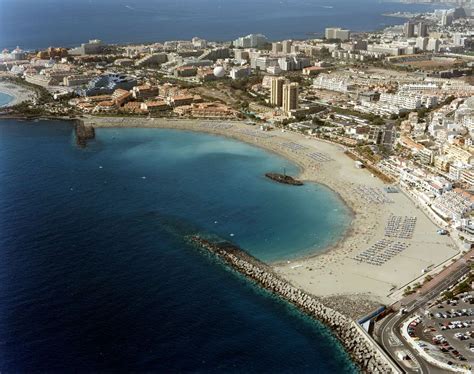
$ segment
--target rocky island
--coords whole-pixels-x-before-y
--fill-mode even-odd
[[[304,182],[297,180],[290,176],[284,174],[274,173],[266,173],[265,176],[270,179],[279,183],[293,185],[298,186],[302,186]]]

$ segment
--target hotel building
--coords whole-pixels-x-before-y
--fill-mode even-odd
[[[273,77],[271,81],[271,87],[270,104],[273,105],[280,107],[283,105],[283,88],[285,83],[285,79],[280,77]]]
[[[284,85],[283,86],[283,109],[285,113],[289,113],[292,110],[297,109],[298,105],[298,99],[299,87],[298,83],[288,83]]]

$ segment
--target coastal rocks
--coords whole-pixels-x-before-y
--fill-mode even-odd
[[[321,300],[326,306],[343,313],[346,316],[355,320],[357,320],[361,318],[380,307],[380,302],[370,299],[370,295],[364,294],[360,294],[356,295],[348,295],[326,296],[321,298]]]
[[[302,186],[303,184],[302,182],[293,178],[293,177],[282,174],[274,173],[266,173],[265,176],[270,179],[279,183],[285,184],[298,186]]]
[[[83,121],[79,120],[77,120],[75,124],[75,128],[76,142],[77,145],[82,148],[86,147],[87,143],[87,141],[95,138],[95,130],[93,126],[89,124],[86,125]]]
[[[356,323],[340,313],[322,304],[319,299],[295,287],[278,277],[269,267],[236,246],[227,242],[213,242],[194,234],[188,238],[191,243],[214,254],[232,268],[255,282],[262,287],[294,305],[308,315],[318,320],[330,328],[363,372],[372,373],[390,373],[398,371],[380,349],[365,333]]]

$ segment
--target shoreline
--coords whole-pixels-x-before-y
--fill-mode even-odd
[[[8,95],[14,98],[10,102],[0,107],[2,109],[4,109],[21,103],[29,100],[33,100],[37,95],[32,91],[8,81],[4,81],[0,80],[0,92]]]
[[[368,201],[366,196],[357,192],[360,187],[382,191],[385,184],[366,169],[356,169],[353,160],[344,153],[344,147],[290,132],[271,131],[263,132],[256,126],[250,126],[241,121],[182,119],[155,119],[132,117],[89,117],[72,119],[63,117],[58,119],[73,121],[79,120],[96,128],[156,128],[191,131],[222,136],[247,143],[264,149],[287,159],[299,167],[298,178],[305,181],[321,184],[335,192],[350,211],[352,220],[344,235],[331,245],[315,253],[289,260],[269,263],[274,272],[294,286],[318,297],[328,306],[354,319],[359,318],[382,304],[389,305],[398,300],[397,291],[420,276],[421,270],[433,264],[438,265],[459,252],[449,238],[435,235],[437,227],[401,192],[389,195],[393,202],[381,204]],[[408,248],[380,266],[354,260],[355,256],[381,240],[387,239],[384,234],[385,225],[391,215],[417,217],[417,225],[411,240],[396,239],[407,243]],[[330,158],[326,162],[318,162],[308,156],[311,152]],[[288,148],[288,144],[299,145],[297,149]]]
[[[216,243],[196,235],[192,235],[188,240],[194,246],[206,251],[215,256],[224,264],[240,274],[261,288],[294,306],[302,313],[320,322],[334,334],[353,361],[363,372],[383,372],[402,373],[399,369],[378,345],[372,340],[367,332],[354,321],[343,314],[327,306],[312,295],[291,285],[288,281],[280,278],[269,265],[263,263],[237,246],[227,242]]]
[[[423,269],[433,264],[438,264],[458,253],[457,249],[451,239],[435,235],[437,228],[403,193],[389,194],[394,203],[374,203],[355,191],[360,187],[382,191],[385,184],[365,169],[356,169],[353,160],[344,153],[344,147],[289,132],[281,132],[277,130],[266,132],[261,131],[255,126],[249,126],[240,121],[230,121],[146,118],[90,117],[81,120],[97,128],[125,127],[166,128],[209,133],[235,139],[267,150],[286,158],[297,165],[300,169],[299,179],[324,185],[338,195],[353,214],[352,221],[345,234],[337,242],[318,253],[288,261],[270,264],[275,272],[299,288],[325,299],[327,304],[356,318],[382,304],[389,305],[398,300],[394,292],[420,276]],[[354,260],[355,256],[385,238],[384,231],[386,223],[391,215],[417,217],[417,223],[412,240],[393,239],[408,243],[407,249],[382,265],[376,266]],[[332,161],[317,162],[307,156],[313,151],[328,156]],[[297,144],[305,149],[290,149],[281,145],[285,143]]]

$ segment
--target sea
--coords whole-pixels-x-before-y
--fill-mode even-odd
[[[298,167],[277,155],[247,144],[217,136],[176,130],[152,129],[96,129],[96,138],[83,147],[78,146],[71,123],[64,121],[0,120],[0,372],[105,371],[297,373],[357,373],[357,369],[339,343],[327,328],[303,315],[293,307],[257,287],[209,255],[190,245],[185,238],[192,233],[232,241],[265,262],[292,261],[299,257],[320,252],[343,236],[351,223],[351,212],[334,192],[320,185],[308,183],[301,187],[278,184],[265,178],[263,173],[271,171],[297,175]]]
[[[2,92],[0,92],[0,107],[6,106],[7,105],[13,100],[13,96],[7,94]]]
[[[403,4],[395,1],[365,0],[171,0],[0,0],[0,48],[14,48],[18,45],[24,49],[37,49],[52,46],[61,46],[70,47],[97,38],[109,43],[136,43],[183,39],[189,39],[195,36],[216,41],[231,40],[250,33],[262,33],[272,40],[279,40],[288,38],[303,39],[322,35],[326,27],[340,26],[356,31],[372,31],[381,29],[387,26],[404,23],[405,19],[382,16],[383,13],[402,11],[419,12],[434,11],[435,4]]]

